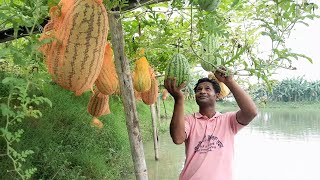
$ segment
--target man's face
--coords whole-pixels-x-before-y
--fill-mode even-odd
[[[213,105],[215,103],[217,94],[216,94],[212,84],[209,82],[201,82],[196,89],[195,95],[197,104],[200,105]]]

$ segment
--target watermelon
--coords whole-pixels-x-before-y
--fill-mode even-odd
[[[219,66],[223,65],[224,61],[220,55],[218,51],[219,49],[219,44],[217,38],[212,35],[207,35],[201,42],[202,46],[201,57],[201,65],[204,70],[209,71],[215,71]]]
[[[205,11],[212,12],[214,12],[217,8],[219,5],[221,1],[222,0],[198,0],[198,4],[200,8],[201,9]]]
[[[189,83],[190,75],[190,67],[188,61],[184,55],[178,53],[173,56],[166,69],[165,75],[165,79],[170,78],[176,78],[176,86],[178,87],[183,83],[185,82],[187,86],[188,81]]]

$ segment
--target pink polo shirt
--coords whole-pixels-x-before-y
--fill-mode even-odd
[[[180,180],[232,180],[232,172],[234,148],[234,135],[244,126],[238,123],[236,119],[236,112],[230,112],[222,114],[218,112],[210,119],[198,113],[193,114],[185,117],[185,130],[187,138],[185,142],[186,152],[186,158],[184,167],[180,175]]]

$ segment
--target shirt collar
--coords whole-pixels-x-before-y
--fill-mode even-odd
[[[199,119],[207,119],[204,117],[207,117],[198,112],[196,112],[195,115],[196,118]],[[214,116],[211,118],[210,119],[217,117],[222,114],[220,112],[216,112]]]

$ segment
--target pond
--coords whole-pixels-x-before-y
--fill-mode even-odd
[[[250,125],[240,131],[236,136],[235,141],[234,180],[313,180],[320,179],[319,169],[320,159],[320,116],[317,111],[299,112],[295,110],[287,111],[281,111],[277,110],[272,112],[261,112]],[[148,170],[148,175],[150,180],[173,180],[178,179],[180,172],[183,167],[185,155],[184,154],[184,145],[176,145],[172,143],[169,133],[165,133],[159,137],[160,150],[159,151],[159,160],[155,162],[154,157],[153,142],[149,142],[144,144],[145,153]],[[136,179],[133,175],[131,179]]]

